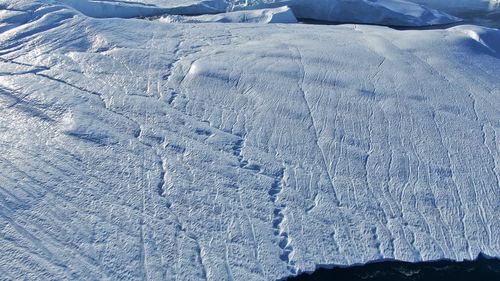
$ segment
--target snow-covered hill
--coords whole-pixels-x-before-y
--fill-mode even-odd
[[[321,26],[298,24],[209,24],[169,23],[139,19],[98,19],[87,16],[59,1],[9,1],[0,5],[0,279],[56,280],[65,279],[88,280],[275,280],[320,266],[357,264],[382,259],[413,261],[441,259],[471,259],[481,252],[491,256],[500,256],[500,30],[473,26],[460,26],[443,30],[399,31],[384,27],[357,25]]]
[[[277,8],[267,9],[244,10],[221,13],[213,15],[186,16],[176,15],[165,15],[159,18],[159,21],[167,23],[212,23],[216,22],[223,23],[261,23],[265,24],[272,23],[297,23],[297,20],[292,10],[287,6]]]
[[[263,9],[264,8],[275,8],[289,5],[299,18],[338,22],[365,23],[401,26],[421,26],[453,23],[461,20],[460,19],[427,7],[412,2],[401,0],[317,0],[313,1],[307,0],[212,0],[129,0],[120,1],[108,0],[46,0],[41,2],[68,5],[88,16],[100,18],[106,18],[115,17],[126,18],[156,16],[164,14],[193,15],[224,13],[230,11]]]

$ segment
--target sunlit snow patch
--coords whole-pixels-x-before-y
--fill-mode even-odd
[[[29,10],[19,4],[22,0],[4,0],[0,7],[16,11],[28,11],[28,20],[11,20],[17,25],[0,34],[0,255],[2,279],[64,280],[69,279],[98,280],[275,280],[327,265],[346,266],[384,259],[411,261],[475,258],[479,252],[500,257],[499,183],[500,95],[498,83],[500,59],[477,41],[499,51],[498,30],[467,26],[450,29],[401,31],[383,27],[360,25],[324,26],[317,25],[167,24],[148,20],[93,19],[63,5],[49,6],[47,1],[23,1],[33,5]]]
[[[486,28],[481,28],[476,26],[469,25],[465,26],[461,26],[454,28],[457,32],[461,32],[471,39],[475,41],[484,47],[491,52],[495,54],[500,54],[500,31],[496,29]]]

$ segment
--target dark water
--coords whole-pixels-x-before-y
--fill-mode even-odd
[[[476,260],[459,262],[445,261],[412,263],[393,261],[387,261],[372,263],[365,265],[345,268],[319,269],[311,274],[302,274],[296,277],[290,278],[287,281],[324,281],[328,280],[377,281],[395,280],[408,281],[500,281],[500,259],[487,258],[481,255]]]

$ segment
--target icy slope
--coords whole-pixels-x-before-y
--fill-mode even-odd
[[[498,7],[499,0],[456,0],[452,1],[432,0],[410,0],[413,2],[433,7],[440,9],[451,10],[458,9],[481,10],[479,9],[489,8],[493,9]]]
[[[0,275],[7,280],[95,279],[164,280],[274,280],[323,265],[348,265],[386,258],[412,261],[448,258],[458,260],[475,257],[479,252],[500,257],[500,137],[499,30],[468,26],[432,31],[396,31],[388,28],[351,25],[337,26],[224,24],[169,24],[136,19],[93,19],[62,6],[40,6],[27,1],[12,1],[2,14],[0,41],[0,248]]]
[[[286,6],[272,9],[247,10],[230,12],[213,15],[188,16],[170,15],[164,16],[158,19],[160,22],[173,23],[212,23],[216,22],[223,23],[297,23],[297,20],[291,9]]]
[[[110,17],[125,18],[156,16],[166,14],[182,14],[187,15],[213,13],[218,13],[226,11],[227,5],[224,0],[142,0],[136,1],[124,0],[47,0],[46,2],[50,3],[67,5],[72,7],[84,14],[88,16],[100,18],[112,18]]]
[[[399,0],[319,0],[312,1],[308,0],[296,0],[292,6],[297,17],[311,19],[338,22],[365,23],[385,25],[404,26],[420,26],[446,24],[460,21],[460,19],[433,9],[409,1]]]
[[[165,14],[174,14],[189,15],[223,13],[227,11],[246,10],[253,10],[267,8],[274,8],[289,5],[295,14],[300,18],[338,22],[364,23],[401,26],[421,26],[441,24],[446,24],[459,21],[460,19],[409,1],[399,0],[256,0],[252,1],[234,0],[137,0],[132,1],[128,0],[48,0],[44,2],[60,3],[71,6],[86,15],[100,18],[119,17],[124,18],[154,16]]]

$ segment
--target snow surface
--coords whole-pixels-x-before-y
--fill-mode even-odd
[[[267,8],[274,8],[289,5],[299,18],[338,22],[364,23],[399,26],[422,26],[453,23],[461,20],[460,19],[442,12],[412,2],[401,0],[278,0],[171,0],[124,0],[120,1],[116,0],[47,0],[43,2],[60,3],[71,6],[88,16],[102,18],[118,17],[125,18],[155,16],[167,14],[195,15],[221,13],[229,11],[262,9]]]
[[[338,22],[363,23],[400,26],[420,26],[446,24],[460,21],[460,19],[442,12],[412,2],[399,0],[318,0],[314,1],[306,0],[296,0],[293,6],[297,17],[311,19]]]
[[[227,4],[224,4],[224,0],[210,0],[206,1],[200,0],[145,0],[135,1],[125,0],[121,1],[109,0],[50,0],[46,2],[60,3],[71,6],[87,16],[99,18],[112,18],[110,17],[127,18],[155,16],[166,14],[183,14],[187,15],[211,13],[219,13],[225,11]]]
[[[297,23],[295,16],[290,8],[286,6],[270,9],[247,10],[223,13],[212,15],[190,16],[168,15],[160,18],[158,21],[168,23],[208,23],[212,22],[227,23]]]
[[[60,4],[23,0],[0,3],[0,233],[0,277],[7,280],[100,279],[145,280],[275,280],[320,266],[359,264],[382,259],[413,261],[444,259],[471,259],[480,253],[500,257],[500,30],[466,25],[443,30],[399,31],[384,27],[355,25],[325,26],[306,25],[216,24],[165,23],[138,19],[95,19]]]
[[[452,1],[434,0],[410,0],[413,2],[426,5],[426,6],[430,6],[434,7],[438,9],[450,10],[459,9],[467,9],[471,10],[482,9],[486,8],[493,9],[497,8],[500,2],[500,0],[456,0]]]

